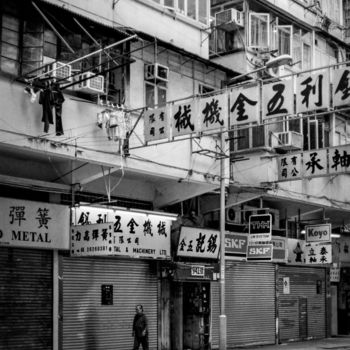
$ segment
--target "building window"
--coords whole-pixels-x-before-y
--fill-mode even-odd
[[[252,47],[269,48],[270,43],[269,39],[270,35],[270,18],[269,14],[265,13],[255,13],[251,12],[249,15],[249,38],[248,45]]]
[[[295,28],[293,35],[293,40],[292,44],[293,48],[292,58],[293,56],[294,67],[299,70],[306,70],[311,69],[311,32],[306,32],[300,29]]]
[[[313,150],[322,148],[329,147],[329,129],[330,131],[329,122],[329,116],[313,117],[304,118],[303,123],[304,146],[304,150]]]
[[[276,42],[276,49],[278,49],[278,55],[286,54],[291,55],[292,53],[292,39],[293,27],[288,25],[277,25],[276,28],[277,39]]]
[[[153,108],[163,106],[166,104],[167,100],[167,87],[165,82],[147,82],[149,81],[145,82],[145,99],[146,99],[145,103],[147,107]]]
[[[176,12],[186,16],[192,19],[200,22],[205,24],[209,24],[209,1],[205,0],[150,0],[160,5],[173,10]]]

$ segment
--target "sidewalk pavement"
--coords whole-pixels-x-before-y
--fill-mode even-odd
[[[273,345],[251,346],[244,348],[244,350],[350,350],[350,335],[346,336],[339,336],[322,339],[293,342],[279,344]],[[237,347],[233,349],[237,350]]]

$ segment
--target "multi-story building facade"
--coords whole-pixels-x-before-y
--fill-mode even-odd
[[[222,175],[228,180],[228,158],[224,160],[226,174],[220,174],[219,159],[202,154],[218,152],[221,126],[214,120],[207,123],[215,129],[191,124],[190,104],[200,107],[198,94],[220,89],[222,82],[237,72],[209,60],[209,1],[185,1],[176,3],[145,0],[127,1],[75,1],[52,0],[29,2],[1,2],[1,104],[3,112],[1,122],[1,202],[0,257],[2,268],[0,275],[1,334],[0,347],[4,349],[126,349],[132,346],[132,321],[136,304],[143,304],[149,323],[149,341],[151,350],[170,348],[170,282],[163,275],[161,266],[171,260],[170,243],[170,223],[181,211],[168,215],[162,209],[216,189]],[[177,319],[177,329],[182,328],[182,319]],[[162,107],[164,113],[154,116]]]
[[[0,77],[2,105],[0,167],[2,221],[0,229],[1,290],[0,344],[6,349],[126,349],[132,345],[131,328],[135,304],[142,303],[149,320],[149,342],[152,349],[200,349],[219,348],[219,311],[218,254],[220,198],[220,182],[226,185],[226,229],[230,232],[226,239],[226,285],[227,345],[265,344],[345,333],[348,329],[330,329],[337,319],[345,325],[349,310],[348,251],[347,217],[350,209],[346,195],[348,122],[346,99],[335,95],[335,86],[340,83],[348,52],[345,26],[347,6],[340,1],[275,1],[123,0],[86,1],[43,0],[25,3],[19,1],[1,2],[1,38]],[[333,242],[333,266],[325,263],[311,265],[301,231],[309,224],[329,224],[343,235]],[[249,216],[263,213],[273,215],[272,240],[277,247],[267,261],[247,257]],[[300,92],[308,84],[298,78],[300,73],[319,76],[309,91],[313,108],[298,108],[306,104]],[[283,88],[286,112],[272,113],[282,99],[270,103],[277,84]],[[281,55],[292,56],[292,65],[264,67]],[[340,282],[331,283],[329,273],[344,268]],[[325,164],[307,166],[315,152]],[[242,112],[242,96],[256,107]],[[342,153],[338,168],[331,168],[337,150]],[[206,250],[192,244],[206,238]],[[342,81],[340,92],[346,93],[348,86]]]
[[[347,76],[348,52],[346,23],[348,3],[341,1],[221,1],[211,1],[212,31],[210,43],[210,57],[215,62],[238,69],[243,77],[226,82],[230,96],[229,106],[231,135],[231,183],[227,201],[227,229],[233,232],[248,232],[250,215],[270,212],[273,217],[273,244],[288,248],[290,256],[282,263],[262,264],[227,262],[228,274],[227,290],[228,344],[283,341],[322,337],[327,335],[348,332],[342,325],[347,319],[348,282],[346,273],[349,262],[347,220],[349,208],[346,192],[348,167],[344,162],[341,168],[337,165],[337,154],[347,157],[349,119],[348,114],[348,102],[341,91],[349,86],[342,80]],[[333,248],[324,248],[333,251],[333,264],[322,264],[304,244],[309,227],[322,227],[326,224],[331,224]],[[291,65],[269,67],[269,62],[286,55],[293,60]],[[243,276],[255,278],[265,292],[256,294]],[[261,322],[256,322],[256,313],[245,312],[241,302],[249,297],[250,305],[262,317]],[[266,283],[261,282],[253,272],[260,268]],[[208,212],[219,207],[218,203],[209,205],[207,201],[204,210]],[[334,278],[333,271],[344,271],[339,279]],[[276,299],[269,298],[275,285],[277,289]],[[243,315],[240,323],[233,318],[235,314]],[[273,329],[278,336],[274,340]],[[283,283],[289,286],[283,289]]]

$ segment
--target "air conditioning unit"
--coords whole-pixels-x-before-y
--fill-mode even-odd
[[[71,65],[56,61],[48,64],[47,65],[44,58],[44,64],[46,64],[43,69],[43,73],[47,73],[46,76],[49,77],[59,80],[65,81],[66,82],[70,82],[71,80]]]
[[[146,64],[145,67],[145,74],[144,76],[146,81],[154,81],[156,82],[161,81],[168,82],[169,68],[165,66],[158,63],[154,63],[156,64]]]
[[[226,223],[229,224],[240,224],[241,222],[241,212],[240,208],[236,206],[233,206],[226,209]]]
[[[218,12],[215,15],[215,21],[217,27],[218,25],[219,29],[222,29],[227,31],[231,31],[237,28],[237,26],[242,27],[244,26],[244,13],[233,8],[222,11]]]
[[[82,80],[81,82],[76,84],[74,90],[75,90],[90,94],[95,94],[104,93],[104,76],[100,75],[95,75],[95,73],[89,71],[81,74],[77,75],[75,79],[78,81]]]
[[[300,133],[293,131],[288,131],[286,132],[273,133],[272,135],[271,142],[272,147],[276,149],[276,150],[285,151],[302,150],[303,148],[303,135]]]

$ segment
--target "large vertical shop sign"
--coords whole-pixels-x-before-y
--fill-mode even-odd
[[[182,257],[186,257],[205,258],[217,259],[220,247],[220,231],[200,228],[184,227],[184,225],[181,229],[179,241],[177,249],[177,255]]]
[[[56,249],[69,250],[69,208],[65,206],[47,203],[5,198],[0,198],[0,246],[48,249]]]
[[[71,228],[71,256],[95,256],[118,255],[136,257],[143,257],[161,259],[170,259],[170,238],[171,220],[173,219],[168,216],[159,214],[155,215],[138,212],[100,208],[83,207],[73,208],[73,220]]]

